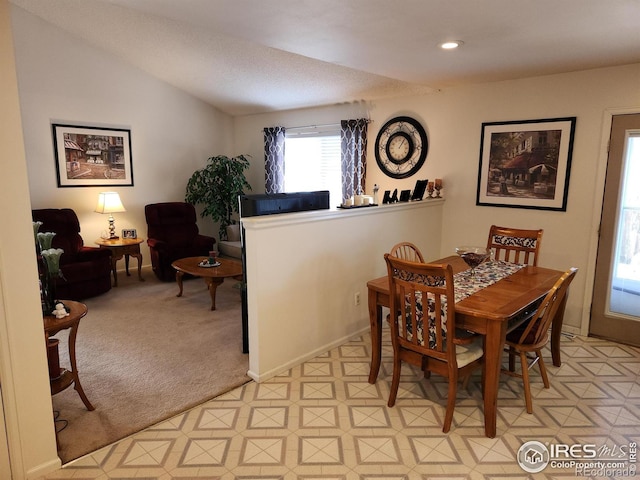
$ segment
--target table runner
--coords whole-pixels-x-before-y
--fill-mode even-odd
[[[478,291],[491,285],[502,279],[511,275],[526,265],[515,264],[503,261],[489,261],[483,263],[476,268],[473,276],[470,275],[471,269],[460,272],[454,275],[454,293],[456,303]]]
[[[490,261],[477,266],[472,277],[470,269],[454,274],[454,294],[456,303],[481,290],[518,271],[525,266],[502,261]],[[434,348],[436,343],[435,330],[434,299],[429,297],[427,310],[429,315],[429,348]],[[416,295],[417,323],[418,342],[424,345],[423,328],[423,316],[422,293],[418,291]],[[407,328],[407,336],[410,341],[412,337],[411,326],[411,307],[408,301],[405,301],[405,321]],[[442,299],[442,314],[445,319],[443,323],[443,330],[446,337],[446,324],[447,304],[446,299]]]

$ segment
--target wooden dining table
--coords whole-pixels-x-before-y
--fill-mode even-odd
[[[456,303],[456,327],[484,335],[485,371],[484,404],[485,436],[492,438],[496,436],[497,399],[503,351],[507,332],[519,325],[524,313],[531,310],[547,293],[564,272],[536,266],[525,266],[516,272],[476,292]],[[368,305],[371,328],[372,355],[369,379],[369,383],[375,383],[380,369],[382,337],[382,307],[389,307],[389,278],[385,276],[368,281]],[[552,352],[554,352],[554,364],[560,363],[559,350],[559,341],[564,305],[560,306],[558,319],[554,319],[552,330]],[[452,264],[454,274],[467,270],[468,266],[459,256],[456,255],[429,262]]]

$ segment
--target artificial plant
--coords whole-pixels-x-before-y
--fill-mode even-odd
[[[247,156],[241,155],[232,158],[222,155],[209,158],[205,167],[194,172],[187,184],[185,197],[185,201],[195,205],[200,204],[204,207],[201,213],[202,218],[209,216],[215,222],[219,222],[219,237],[222,241],[227,238],[226,227],[234,223],[233,214],[237,212],[239,207],[238,196],[252,189],[243,172],[250,166]]]

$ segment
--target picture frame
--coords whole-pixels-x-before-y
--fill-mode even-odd
[[[482,129],[476,205],[562,211],[566,211],[572,155],[576,122],[576,117],[482,123]]]
[[[412,194],[411,197],[411,201],[419,201],[423,199],[427,186],[428,181],[429,180],[426,179],[422,180],[417,180]]]
[[[133,178],[131,144],[131,133],[129,129],[61,124],[52,124],[54,150],[58,188],[98,186],[133,186]]]
[[[122,232],[122,238],[125,239],[136,239],[137,237],[137,233],[136,229],[123,229]]]

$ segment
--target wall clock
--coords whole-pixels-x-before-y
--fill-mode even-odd
[[[399,179],[408,177],[416,173],[422,166],[426,159],[428,148],[428,141],[425,129],[417,120],[407,116],[400,116],[391,119],[383,125],[377,136],[375,146],[375,156],[379,167],[387,176]]]

